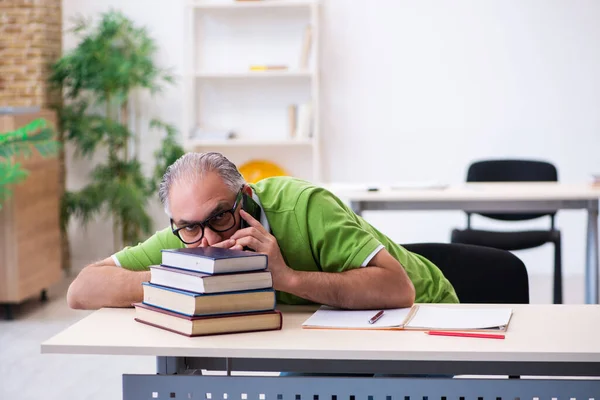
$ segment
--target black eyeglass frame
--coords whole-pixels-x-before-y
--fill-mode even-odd
[[[170,217],[170,221],[172,232],[179,240],[185,244],[194,244],[200,242],[204,238],[205,228],[207,227],[214,231],[219,233],[227,231],[231,229],[236,225],[236,221],[235,212],[242,197],[244,187],[242,187],[236,196],[236,199],[231,209],[215,213],[204,220],[200,222],[196,222],[189,224],[173,229],[175,225],[173,219]],[[202,234],[200,236],[197,240],[191,242],[187,242],[180,237],[179,231],[188,227],[197,225],[200,226],[202,230]],[[214,218],[221,215],[225,214],[228,213],[232,214],[233,221],[232,225],[225,229],[216,229],[212,226],[211,226],[209,221]]]

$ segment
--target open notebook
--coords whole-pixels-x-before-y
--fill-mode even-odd
[[[358,329],[381,330],[446,330],[469,331],[506,331],[512,315],[512,308],[464,308],[423,305],[419,304],[409,308],[393,309],[385,310],[382,316],[372,324],[368,322],[379,310],[356,311],[352,310],[341,310],[323,306],[304,322],[302,327],[308,329]]]

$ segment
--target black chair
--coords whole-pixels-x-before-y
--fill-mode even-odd
[[[514,304],[529,304],[529,286],[527,270],[523,262],[513,254],[507,251],[486,247],[461,244],[431,243],[415,243],[401,245],[409,251],[421,255],[435,264],[452,284],[461,303]]]
[[[514,251],[535,248],[551,242],[554,246],[554,263],[553,300],[556,305],[562,303],[562,282],[561,237],[560,231],[555,228],[555,212],[545,213],[477,213],[488,218],[507,221],[525,221],[548,216],[550,220],[550,228],[546,230],[508,231],[501,232],[475,229],[471,229],[471,218],[472,212],[465,210],[467,217],[467,226],[465,230],[453,229],[451,236],[451,242],[484,246],[510,251]],[[545,181],[558,181],[558,175],[556,167],[548,162],[524,160],[489,160],[476,162],[470,165],[467,175],[467,182],[522,182]]]

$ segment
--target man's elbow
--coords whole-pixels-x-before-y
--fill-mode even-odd
[[[79,309],[77,310],[85,309],[83,302],[79,294],[79,290],[76,287],[76,281],[74,281],[69,287],[68,291],[67,292],[67,302],[68,306],[72,309]]]
[[[70,285],[67,292],[67,303],[70,308],[79,310],[92,309],[90,308],[88,295],[86,295],[86,281],[89,276],[87,269],[90,267],[84,268]]]
[[[412,282],[409,278],[405,284],[405,288],[404,293],[403,300],[402,300],[404,304],[403,307],[412,307],[415,301],[416,297],[416,291]]]
[[[396,294],[394,308],[405,308],[412,307],[415,301],[416,296],[416,292],[413,284],[411,280],[407,277],[402,277],[396,281],[396,290],[394,291]]]

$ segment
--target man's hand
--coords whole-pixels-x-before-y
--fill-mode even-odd
[[[265,229],[259,221],[243,210],[240,210],[240,215],[251,227],[238,230],[231,236],[229,244],[233,250],[243,250],[244,247],[248,247],[254,250],[258,253],[266,254],[268,257],[268,268],[272,275],[274,288],[280,290],[288,277],[294,271],[287,266],[283,258],[278,244],[276,238]]]

